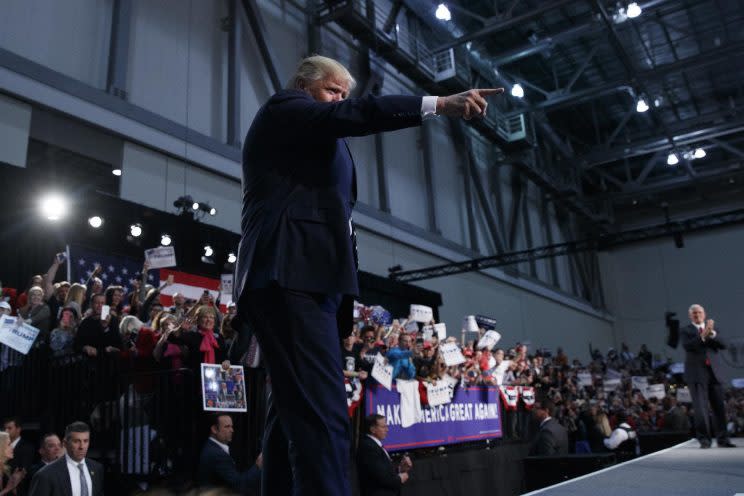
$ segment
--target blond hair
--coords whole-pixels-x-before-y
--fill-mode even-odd
[[[0,431],[0,476],[1,478],[3,473],[7,473],[9,468],[6,464],[7,460],[4,454],[7,447],[10,443],[10,437],[8,433],[4,431]]]
[[[87,290],[86,286],[78,283],[75,283],[71,285],[66,298],[65,305],[69,304],[70,302],[74,302],[78,304],[81,309],[83,306]]]
[[[324,79],[330,76],[337,76],[346,79],[350,91],[356,86],[356,81],[346,67],[339,62],[331,58],[319,55],[314,55],[305,58],[300,62],[294,74],[287,85],[287,89],[300,89],[308,83]]]

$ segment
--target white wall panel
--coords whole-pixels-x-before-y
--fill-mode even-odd
[[[379,209],[379,188],[376,157],[375,140],[374,136],[361,137],[349,138],[348,141],[355,165],[357,178],[357,197],[358,201]]]
[[[432,168],[435,210],[438,227],[444,237],[463,246],[469,246],[469,238],[463,169],[464,165],[462,158],[458,156],[452,139],[448,132],[449,128],[447,120],[439,119],[432,119],[431,124],[431,146]]]
[[[420,149],[420,128],[410,128],[402,130],[383,134],[383,142],[387,182],[391,211],[393,215],[423,228],[428,228],[425,180],[422,157]]]
[[[26,167],[28,144],[32,110],[30,105],[0,94],[0,162],[20,167]]]
[[[105,88],[111,24],[112,0],[3,0],[0,4],[0,47],[15,53],[71,77],[98,88]]]

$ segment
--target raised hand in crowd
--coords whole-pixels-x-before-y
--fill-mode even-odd
[[[26,469],[16,469],[10,476],[6,484],[0,492],[0,496],[11,494],[16,495],[16,489],[22,482],[26,475]]]
[[[87,345],[82,347],[82,349],[83,353],[84,353],[90,357],[96,357],[97,355],[97,350],[96,348],[92,346]]]

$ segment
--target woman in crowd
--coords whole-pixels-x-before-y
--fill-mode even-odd
[[[72,302],[76,303],[81,312],[85,309],[85,302],[87,289],[83,284],[75,283],[71,285],[67,295],[65,302],[65,306],[67,306]],[[79,317],[82,318],[82,312]]]
[[[35,346],[38,347],[48,342],[51,316],[49,307],[44,300],[44,292],[40,286],[33,286],[28,291],[28,303],[17,312],[21,318],[28,324],[39,329],[40,333],[35,342]]]
[[[52,352],[52,356],[56,358],[70,355],[74,353],[74,339],[77,328],[79,322],[80,308],[75,302],[71,302],[63,308],[60,315],[59,323],[55,329],[50,333],[50,347]]]
[[[231,348],[237,336],[236,332],[231,325],[233,318],[230,314],[224,316],[220,325],[220,334],[224,340],[227,351]]]
[[[187,360],[190,368],[200,374],[200,363],[215,364],[221,363],[229,368],[229,363],[227,360],[227,351],[223,337],[215,332],[216,317],[214,307],[202,305],[198,307],[195,314],[196,318],[196,328],[183,334],[189,353]]]
[[[25,471],[18,469],[11,473],[8,463],[13,457],[13,447],[11,446],[10,437],[6,432],[0,432],[0,496],[10,494],[14,495],[17,488],[25,476]]]

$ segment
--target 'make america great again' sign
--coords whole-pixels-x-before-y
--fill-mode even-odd
[[[376,413],[385,416],[389,429],[388,435],[383,443],[385,448],[392,452],[419,448],[452,444],[502,437],[500,402],[498,389],[494,387],[457,387],[452,402],[434,407],[425,407],[418,422],[406,428],[402,427],[401,397],[394,387],[389,391],[372,380],[370,385],[366,388],[365,407],[366,414]]]

